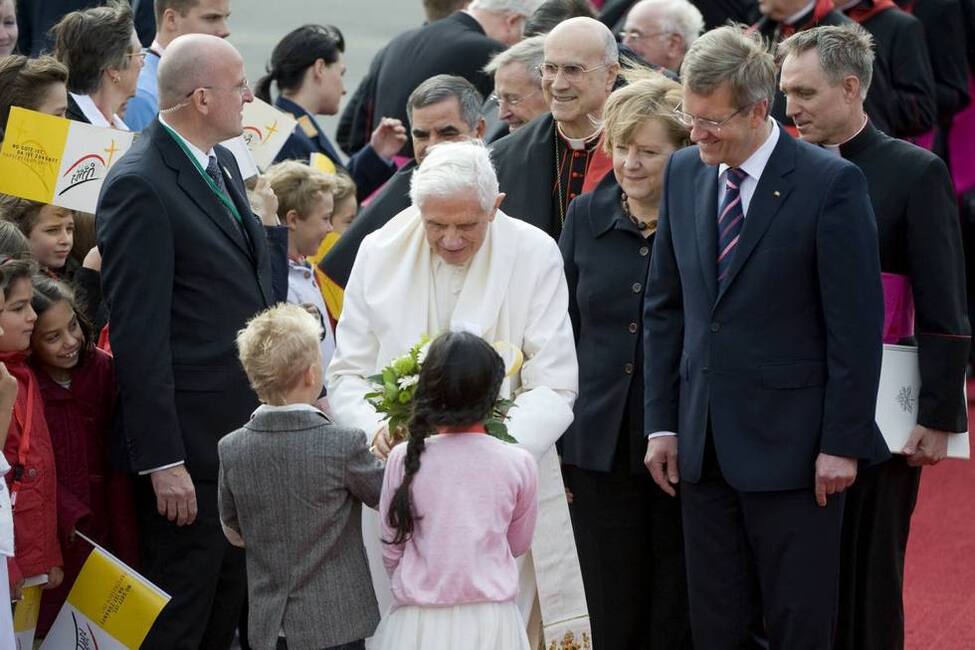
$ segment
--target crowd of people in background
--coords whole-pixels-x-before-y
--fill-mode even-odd
[[[359,86],[346,95],[345,36],[335,24],[297,24],[267,54],[266,73],[251,86],[232,37],[232,0],[0,1],[0,141],[13,107],[137,134],[134,145],[107,173],[94,214],[0,193],[0,557],[0,600],[17,602],[27,586],[43,585],[36,638],[47,635],[95,541],[172,596],[141,646],[149,649],[436,650],[671,650],[735,648],[893,650],[904,647],[903,573],[922,467],[944,460],[951,437],[968,434],[965,382],[971,346],[969,285],[975,274],[975,0],[423,0],[426,22],[405,29],[376,52]],[[904,448],[890,449],[874,421],[884,343],[917,347],[921,380],[916,424]],[[298,122],[270,166],[248,179],[225,142],[241,135],[241,110],[257,97]],[[369,399],[375,390],[413,404],[408,420],[393,428]],[[15,647],[10,607],[0,607],[0,650]],[[337,133],[325,133],[319,115],[339,115]]]

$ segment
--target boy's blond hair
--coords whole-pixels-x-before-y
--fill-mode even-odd
[[[320,357],[321,324],[310,313],[300,306],[282,303],[266,310],[253,317],[237,335],[238,354],[251,386],[262,402],[274,405],[284,404],[287,393],[297,386],[302,376]]]
[[[345,199],[351,196],[355,196],[357,191],[355,183],[349,174],[343,170],[338,170],[334,176],[335,186],[332,193],[336,204]]]
[[[264,174],[278,199],[278,216],[283,221],[291,210],[295,211],[301,219],[308,217],[319,198],[319,194],[330,194],[334,192],[336,185],[335,177],[297,161],[290,160],[278,163],[270,167]]]

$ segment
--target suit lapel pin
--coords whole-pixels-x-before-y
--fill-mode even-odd
[[[773,195],[776,197],[780,197],[781,195],[781,193],[780,192],[776,190],[777,191],[773,191]]]

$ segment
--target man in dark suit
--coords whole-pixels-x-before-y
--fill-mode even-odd
[[[502,207],[506,214],[524,220],[558,238],[569,202],[579,194],[594,188],[611,169],[611,158],[601,149],[603,105],[614,87],[620,67],[616,40],[607,27],[593,18],[577,17],[558,24],[545,38],[542,70],[542,91],[552,113],[537,118],[510,135],[499,140],[491,147],[500,185],[506,197]]]
[[[857,165],[866,176],[878,230],[880,261],[885,283],[885,296],[890,302],[904,299],[915,306],[904,322],[892,317],[884,326],[884,341],[917,345],[920,361],[921,384],[917,425],[902,454],[863,471],[847,495],[844,521],[839,620],[837,648],[845,650],[896,650],[904,648],[903,571],[911,517],[917,496],[922,465],[935,464],[945,456],[949,437],[968,434],[967,404],[962,390],[970,345],[970,329],[967,317],[963,253],[957,209],[949,173],[941,159],[925,149],[880,133],[864,114],[861,91],[869,86],[873,53],[871,36],[863,30],[825,27],[795,35],[778,46],[783,58],[781,84],[802,139],[823,146]]]
[[[97,211],[98,242],[103,258],[103,285],[110,312],[112,345],[118,374],[122,432],[132,470],[143,476],[137,489],[144,552],[143,569],[147,577],[173,596],[142,646],[151,649],[230,648],[245,592],[243,552],[230,546],[222,534],[217,511],[217,440],[245,422],[258,403],[236,358],[235,335],[250,317],[272,304],[271,267],[265,233],[248,206],[241,175],[232,155],[216,143],[241,134],[243,104],[252,100],[240,55],[230,44],[215,36],[196,34],[174,39],[163,56],[159,73],[161,115],[111,171],[102,190]]]
[[[17,0],[17,21],[19,30],[17,52],[32,57],[36,57],[53,49],[53,41],[50,30],[63,16],[70,12],[107,4],[100,0],[46,0],[42,1]],[[134,16],[134,21],[139,39],[143,46],[148,46],[152,41],[155,28],[155,20],[152,0],[134,0],[130,3]]]
[[[766,634],[773,650],[830,649],[835,625],[844,491],[856,480],[859,462],[886,458],[888,451],[873,421],[880,369],[883,308],[875,224],[863,175],[854,165],[792,138],[767,115],[776,87],[776,65],[758,37],[728,26],[703,35],[689,50],[682,69],[683,97],[681,116],[697,146],[675,152],[668,165],[645,298],[646,464],[659,487],[672,495],[680,482],[692,629],[695,646],[711,649],[757,648]]]
[[[405,108],[408,97],[419,84],[434,75],[447,74],[468,79],[485,98],[493,89],[493,80],[483,69],[493,55],[521,40],[521,27],[538,0],[474,0],[467,9],[397,36],[383,50],[372,79],[374,98],[373,106],[359,108],[375,118],[367,124],[363,123],[360,127],[371,132],[378,124],[373,122],[380,116],[396,118],[409,128],[409,118]],[[412,156],[412,147],[407,143],[404,153]],[[362,101],[369,102],[369,98],[363,96]]]
[[[483,99],[474,86],[464,78],[448,75],[438,75],[421,83],[405,102],[412,122],[411,133],[415,159],[399,170],[360,213],[321,262],[320,269],[334,282],[344,288],[347,282],[362,240],[369,234],[382,227],[397,214],[410,205],[409,193],[412,174],[425,157],[428,149],[438,143],[482,138],[485,130],[484,120],[480,115]]]

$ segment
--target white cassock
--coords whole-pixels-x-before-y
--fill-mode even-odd
[[[425,335],[432,337],[446,329],[471,331],[489,342],[504,342],[521,348],[525,359],[521,370],[502,384],[501,397],[514,397],[516,406],[509,411],[508,432],[539,461],[539,514],[531,552],[520,560],[520,607],[525,620],[529,621],[536,595],[546,643],[561,642],[570,632],[576,641],[591,637],[587,607],[555,444],[573,419],[572,407],[578,391],[578,370],[562,258],[555,242],[543,231],[498,211],[482,245],[465,268],[444,264],[428,244],[418,208],[411,206],[362,241],[345,293],[343,311],[336,333],[337,349],[327,372],[331,410],[338,423],[363,429],[370,437],[384,421],[363,396],[374,388],[366,379],[406,352]],[[391,599],[388,578],[381,562],[378,522],[375,511],[364,509],[363,533],[381,611],[386,612]]]

